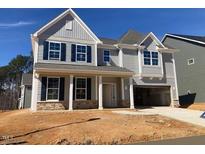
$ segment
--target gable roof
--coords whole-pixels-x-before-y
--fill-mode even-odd
[[[205,45],[205,37],[204,36],[200,36],[188,35],[174,34],[167,33],[167,35],[166,33],[162,40],[163,43],[167,36],[168,37],[177,38],[178,39],[191,42],[200,44]]]
[[[52,20],[48,23],[42,27],[32,35],[36,37],[39,35],[49,28],[60,20],[67,15],[70,14],[74,17],[75,17],[75,18],[84,29],[97,43],[101,43],[101,42],[98,38],[90,29],[80,18],[71,8],[69,9],[68,9]]]
[[[119,38],[118,42],[124,44],[138,44],[144,39],[146,35],[143,34],[134,30],[131,29],[129,30]]]
[[[163,47],[164,49],[165,47],[159,39],[151,32],[141,41],[142,42],[138,45],[142,45],[145,40],[146,42],[147,38],[151,37],[152,39],[156,41],[156,43],[157,43]]]
[[[125,33],[118,39],[105,38],[103,37],[99,39],[104,43],[102,44],[109,45],[113,45],[111,46],[119,44],[124,45],[131,46],[135,47],[143,45],[144,42],[150,37],[151,37],[151,39],[155,41],[155,42],[163,48],[160,49],[168,49],[168,48],[164,46],[160,40],[151,32],[145,35],[146,34],[141,33],[131,29],[130,29]]]

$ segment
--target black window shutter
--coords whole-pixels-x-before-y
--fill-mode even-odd
[[[43,60],[48,60],[48,50],[49,42],[45,41],[44,40],[43,47],[44,47],[43,52]]]
[[[92,62],[92,51],[90,50],[92,50],[91,47],[92,46],[87,46],[87,62],[90,63]]]
[[[91,78],[87,78],[87,100],[91,100]]]
[[[66,61],[66,44],[65,43],[61,43],[61,61]]]
[[[41,92],[41,101],[45,101],[46,99],[46,95],[47,81],[47,77],[42,77],[42,81]]]
[[[73,100],[75,100],[75,78],[73,78]]]
[[[76,46],[77,45],[73,44],[71,46],[71,61],[74,62],[76,61]]]
[[[59,96],[59,100],[62,101],[64,100],[64,87],[65,79],[66,78],[62,77],[60,79],[60,89]]]

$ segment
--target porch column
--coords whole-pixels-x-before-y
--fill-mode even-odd
[[[98,83],[98,76],[96,76],[95,79],[95,92],[96,100],[98,100],[98,89],[97,91]]]
[[[134,101],[133,88],[133,82],[132,78],[129,79],[130,83],[130,109],[134,109]]]
[[[99,90],[98,89],[99,93],[99,109],[102,110],[103,108],[102,100],[103,102],[102,97],[102,76],[99,76],[99,86],[98,84]]]
[[[123,52],[121,48],[119,50],[119,66],[122,67],[123,67]]]
[[[70,79],[69,88],[69,110],[72,111],[73,109],[73,75],[70,75]]]
[[[174,107],[174,103],[173,94],[173,86],[170,86],[170,92],[171,102],[170,106],[173,107]]]
[[[122,100],[125,100],[124,89],[124,78],[121,78],[121,96]]]
[[[32,94],[31,105],[31,109],[32,111],[36,111],[37,109],[38,95],[39,92],[38,89],[40,83],[39,82],[39,74],[35,74],[37,73],[34,71],[33,72],[32,87]]]

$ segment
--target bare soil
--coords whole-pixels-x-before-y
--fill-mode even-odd
[[[157,140],[175,138],[190,136],[205,135],[205,128],[200,127],[178,121],[157,115],[155,116],[122,115],[114,113],[110,110],[96,111],[98,110],[81,111],[67,112],[69,111],[61,112],[31,112],[27,110],[22,110],[20,111],[0,112],[0,144],[130,144],[139,142]]]
[[[197,104],[193,104],[189,106],[181,106],[181,108],[185,108],[195,110],[205,111],[205,103],[195,103]]]

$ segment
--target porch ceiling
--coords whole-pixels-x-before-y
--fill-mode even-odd
[[[127,76],[131,76],[135,74],[135,73],[125,68],[114,66],[91,66],[81,65],[63,64],[45,63],[36,63],[34,67],[36,73],[42,74],[45,73],[51,73],[68,74],[77,74],[94,75],[102,75],[117,76],[122,77]]]

